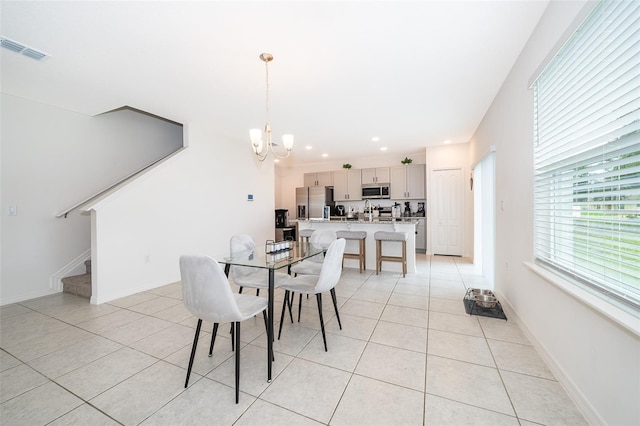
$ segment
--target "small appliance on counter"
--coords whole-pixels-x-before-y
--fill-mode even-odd
[[[417,202],[418,206],[415,216],[420,217],[425,217],[425,203],[423,202]]]
[[[278,228],[283,228],[288,227],[288,210],[286,209],[276,209],[275,212],[275,227]]]
[[[378,213],[378,217],[383,218],[391,218],[393,214],[393,210],[392,207],[381,207],[377,209]]]
[[[288,214],[288,209],[275,209],[275,233],[276,241],[282,241],[289,240],[296,241],[296,227],[289,227]]]
[[[340,217],[346,216],[346,210],[344,205],[336,205],[335,208],[335,215],[338,216],[342,216]]]
[[[410,202],[404,202],[405,206],[403,216],[407,217],[411,217],[411,209]]]

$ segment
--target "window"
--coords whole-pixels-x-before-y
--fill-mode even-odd
[[[577,283],[588,287],[636,309],[640,309],[640,1],[602,1],[546,67],[534,83],[534,250],[536,261]]]

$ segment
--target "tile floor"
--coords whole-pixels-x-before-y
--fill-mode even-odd
[[[462,301],[466,288],[484,286],[466,259],[418,255],[418,273],[403,278],[396,273],[370,274],[346,267],[337,289],[343,330],[339,330],[329,297],[324,305],[329,352],[323,350],[315,299],[304,300],[301,323],[285,320],[281,339],[275,342],[274,381],[266,383],[266,339],[261,316],[242,323],[242,369],[240,403],[234,404],[234,363],[227,326],[221,327],[212,358],[207,355],[211,324],[204,325],[188,389],[183,387],[196,320],[183,308],[179,282],[97,306],[73,295],[59,294],[0,307],[0,423],[8,425],[175,425],[179,424],[254,425],[477,425],[587,424],[585,420],[515,322],[466,315]],[[277,291],[276,313],[279,320],[282,293]]]

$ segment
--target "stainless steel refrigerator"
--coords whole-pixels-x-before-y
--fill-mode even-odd
[[[296,217],[299,219],[310,219],[323,218],[325,205],[330,207],[330,215],[334,215],[334,209],[335,205],[333,197],[333,187],[301,187],[296,189]]]

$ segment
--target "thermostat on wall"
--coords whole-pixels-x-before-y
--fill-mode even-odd
[[[253,194],[248,194],[247,197],[247,201],[254,201],[254,199]]]

